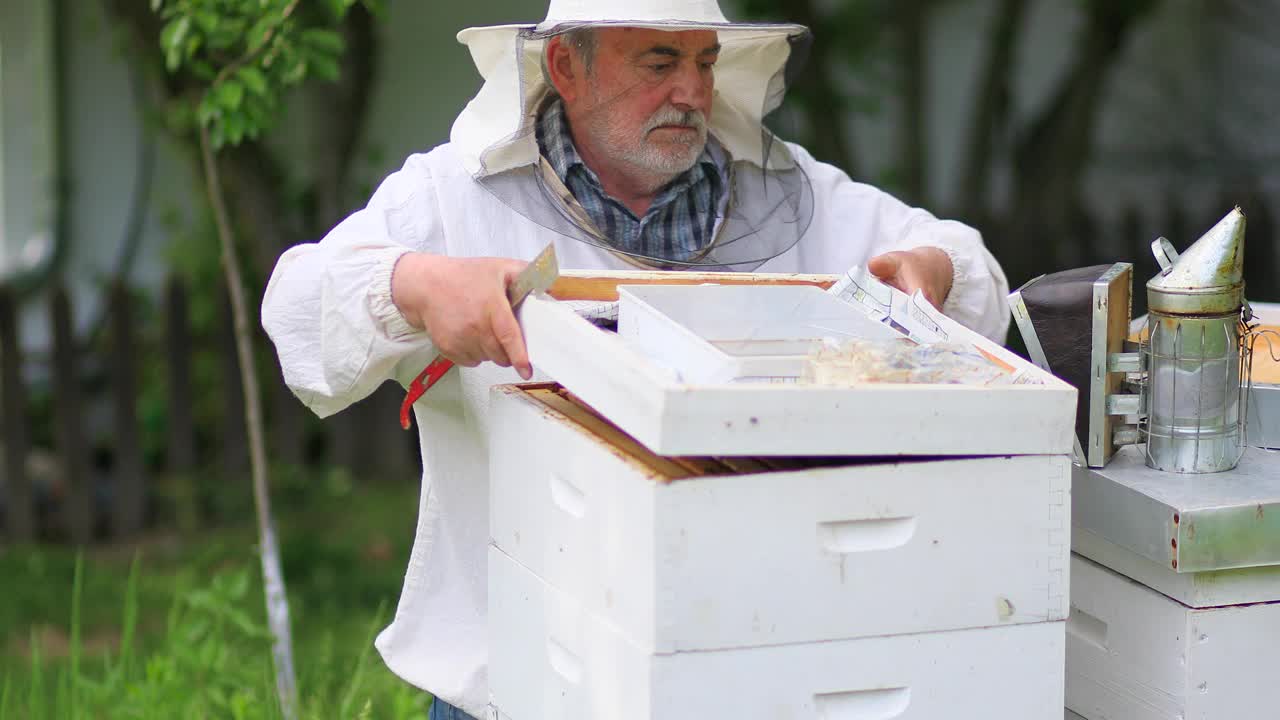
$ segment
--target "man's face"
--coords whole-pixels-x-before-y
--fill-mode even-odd
[[[575,84],[581,92],[565,102],[576,131],[592,144],[594,152],[664,182],[693,166],[705,146],[714,88],[713,66],[720,52],[716,32],[703,30],[672,32],[634,28],[604,28],[596,31],[597,46],[591,70]]]

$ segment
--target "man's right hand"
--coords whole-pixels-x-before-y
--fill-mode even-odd
[[[425,330],[440,353],[458,365],[473,367],[484,361],[491,361],[503,367],[513,367],[526,381],[533,376],[520,327],[516,321],[506,295],[507,287],[527,264],[523,261],[501,258],[457,258],[412,252],[401,256],[395,267],[391,279],[392,299],[410,325]]]

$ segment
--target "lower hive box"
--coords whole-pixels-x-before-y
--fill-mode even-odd
[[[1058,720],[1063,717],[1063,621],[979,629],[711,651],[652,654],[630,643],[608,622],[589,611],[568,594],[560,592],[496,548],[489,549],[492,717],[504,720],[781,720]]]

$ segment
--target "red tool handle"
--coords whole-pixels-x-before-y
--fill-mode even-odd
[[[413,404],[419,399],[454,366],[454,363],[442,355],[438,355],[411,383],[400,410],[400,423],[405,430],[409,429],[411,422],[410,414]]]

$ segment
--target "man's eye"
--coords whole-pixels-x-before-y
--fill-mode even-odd
[[[704,70],[710,70],[714,68],[716,61],[712,61],[699,63]]]
[[[664,63],[660,64],[650,65],[650,67],[653,71],[658,72],[664,72],[675,66],[671,63]]]

